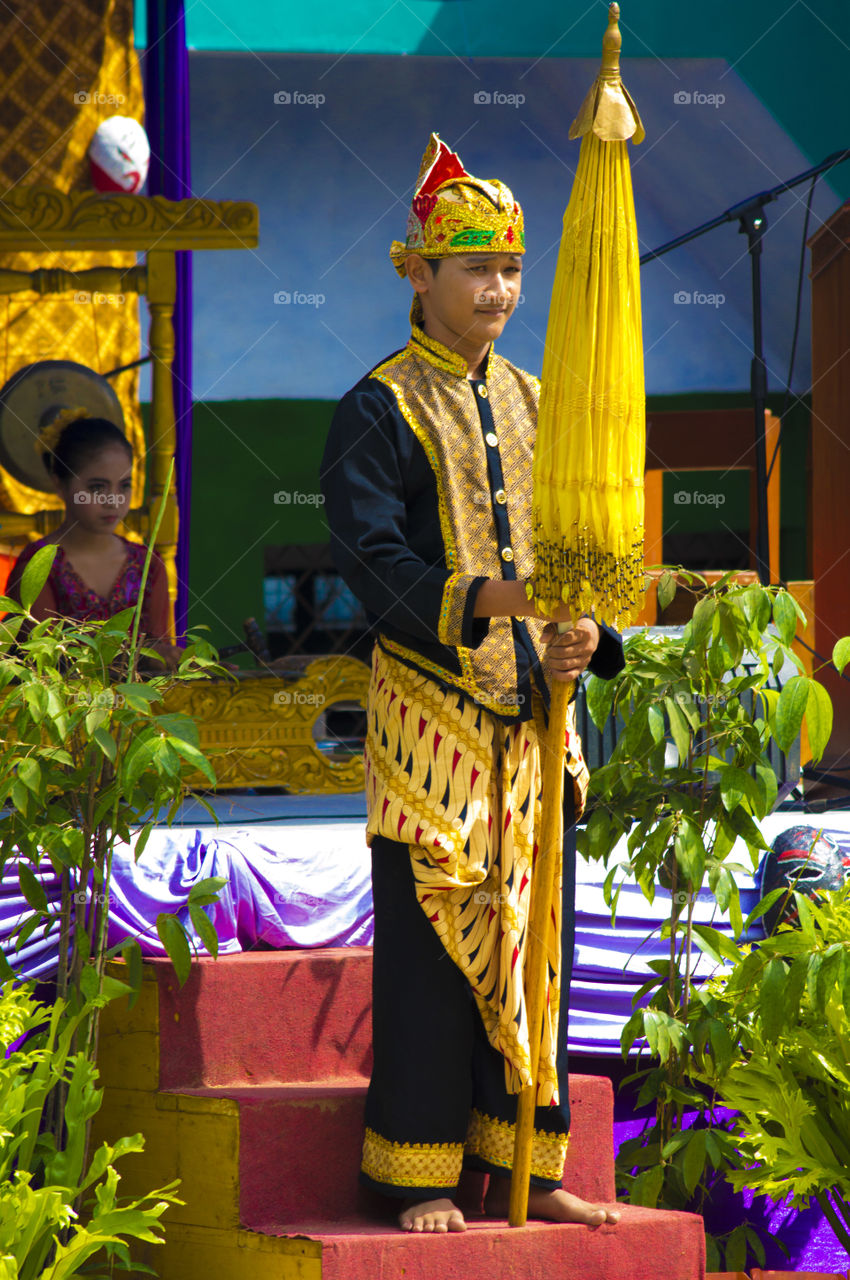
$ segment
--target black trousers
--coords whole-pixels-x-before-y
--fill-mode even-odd
[[[361,1181],[371,1188],[392,1196],[431,1198],[452,1195],[462,1167],[510,1177],[517,1095],[507,1093],[503,1056],[489,1044],[469,983],[444,949],[416,897],[408,845],[375,836],[372,845],[372,873],[375,925],[373,968],[373,1028],[374,1066],[366,1102],[366,1135]],[[536,1109],[531,1183],[548,1188],[559,1186],[569,1124],[567,1057],[569,990],[574,948],[575,846],[574,806],[571,779],[565,777],[561,1000],[557,1054],[560,1104]]]

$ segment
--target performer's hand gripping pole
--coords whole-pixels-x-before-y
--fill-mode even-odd
[[[561,820],[563,801],[565,736],[568,704],[575,684],[571,681],[553,681],[548,730],[542,744],[542,813],[537,859],[532,878],[527,948],[524,974],[531,1063],[531,1084],[519,1094],[509,1205],[509,1226],[524,1226],[527,1218],[539,1062],[548,989],[548,958],[546,940],[548,936],[555,881],[563,854]],[[570,624],[559,624],[559,632],[568,631]]]

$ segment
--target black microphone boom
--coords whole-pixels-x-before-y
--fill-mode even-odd
[[[819,164],[772,188],[745,199],[709,221],[643,255],[640,259],[641,266],[727,222],[739,221],[739,232],[747,235],[751,267],[753,316],[753,355],[751,363],[751,389],[754,405],[755,452],[756,459],[757,517],[756,562],[760,581],[764,586],[770,583],[770,556],[767,505],[767,477],[765,431],[765,414],[767,391],[767,373],[763,355],[761,268],[762,241],[768,225],[764,207],[780,195],[850,159],[850,147],[833,153]]]

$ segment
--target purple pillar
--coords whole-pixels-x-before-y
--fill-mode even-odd
[[[144,63],[146,126],[151,148],[148,193],[176,200],[191,196],[189,65],[186,45],[184,0],[147,0],[147,46]],[[185,634],[187,620],[192,456],[192,256],[190,250],[176,253],[177,294],[174,317],[175,347],[173,386],[176,427],[176,482],[179,523],[176,565],[178,585],[175,616],[176,636]]]

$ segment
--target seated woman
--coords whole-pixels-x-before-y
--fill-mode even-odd
[[[128,511],[132,485],[133,450],[124,434],[110,420],[88,417],[82,408],[63,410],[41,433],[37,445],[53,487],[65,503],[64,521],[55,532],[28,545],[19,555],[11,571],[6,594],[20,600],[20,582],[27,563],[38,548],[55,543],[58,548],[49,577],[31,609],[38,621],[53,616],[82,620],[105,620],[138,602],[146,548],[113,532]],[[165,565],[156,553],[152,554],[139,627],[149,647],[153,647],[170,666],[179,660],[180,650],[168,641],[170,608]]]

